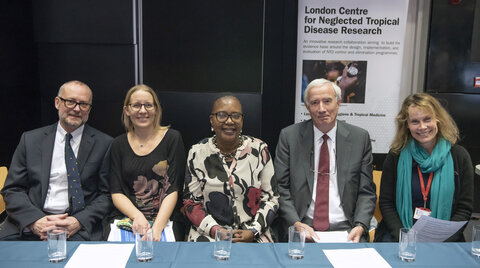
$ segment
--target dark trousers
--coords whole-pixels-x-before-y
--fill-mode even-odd
[[[30,232],[22,234],[18,233],[6,236],[7,237],[2,238],[3,241],[40,241],[40,237],[35,234]],[[66,239],[69,241],[85,241],[85,239],[77,233],[76,233],[68,238]]]
[[[350,221],[345,221],[341,222],[332,224],[329,224],[329,228],[325,231],[345,231],[345,230],[349,232],[353,228],[349,222]],[[307,218],[309,217],[305,217],[302,221],[304,223],[308,225],[313,228],[313,219]]]

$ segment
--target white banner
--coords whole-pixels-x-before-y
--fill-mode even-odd
[[[393,0],[389,1],[367,0],[358,1],[352,0],[299,0],[298,15],[297,62],[297,70],[295,122],[300,122],[311,118],[303,102],[303,91],[310,81],[319,78],[325,78],[336,82],[342,89],[342,101],[338,115],[338,119],[361,127],[369,131],[372,141],[373,153],[387,153],[396,130],[394,119],[399,110],[401,91],[400,86],[408,4],[408,0]]]

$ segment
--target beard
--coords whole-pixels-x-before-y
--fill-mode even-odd
[[[70,131],[74,131],[75,130],[84,124],[85,124],[88,118],[88,114],[86,117],[76,117],[66,114],[66,115],[61,117],[60,120],[61,123],[64,127],[69,129]]]

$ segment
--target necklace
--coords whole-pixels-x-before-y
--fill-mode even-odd
[[[231,159],[235,157],[236,151],[237,149],[243,145],[244,138],[243,135],[240,134],[238,138],[239,138],[239,142],[236,148],[232,152],[227,154],[228,153],[223,153],[220,149],[217,144],[217,139],[215,134],[213,137],[213,143],[217,149],[219,149],[220,152],[225,159]]]
[[[148,141],[152,141],[157,134],[159,132],[155,131],[153,134],[149,135],[150,136],[146,139],[145,139],[143,143],[140,143],[140,141],[137,135],[137,142],[140,148],[142,148],[150,142]],[[160,137],[161,135],[160,139],[162,139],[165,134],[165,132],[163,133],[160,132]]]

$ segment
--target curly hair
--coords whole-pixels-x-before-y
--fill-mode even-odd
[[[438,129],[437,137],[442,137],[449,141],[453,145],[459,140],[459,131],[457,125],[450,115],[440,103],[439,101],[430,95],[425,93],[417,93],[409,96],[404,100],[401,109],[396,118],[397,131],[390,149],[394,152],[398,154],[412,138],[412,136],[407,126],[408,114],[408,108],[411,106],[416,106],[432,114],[436,120]]]

